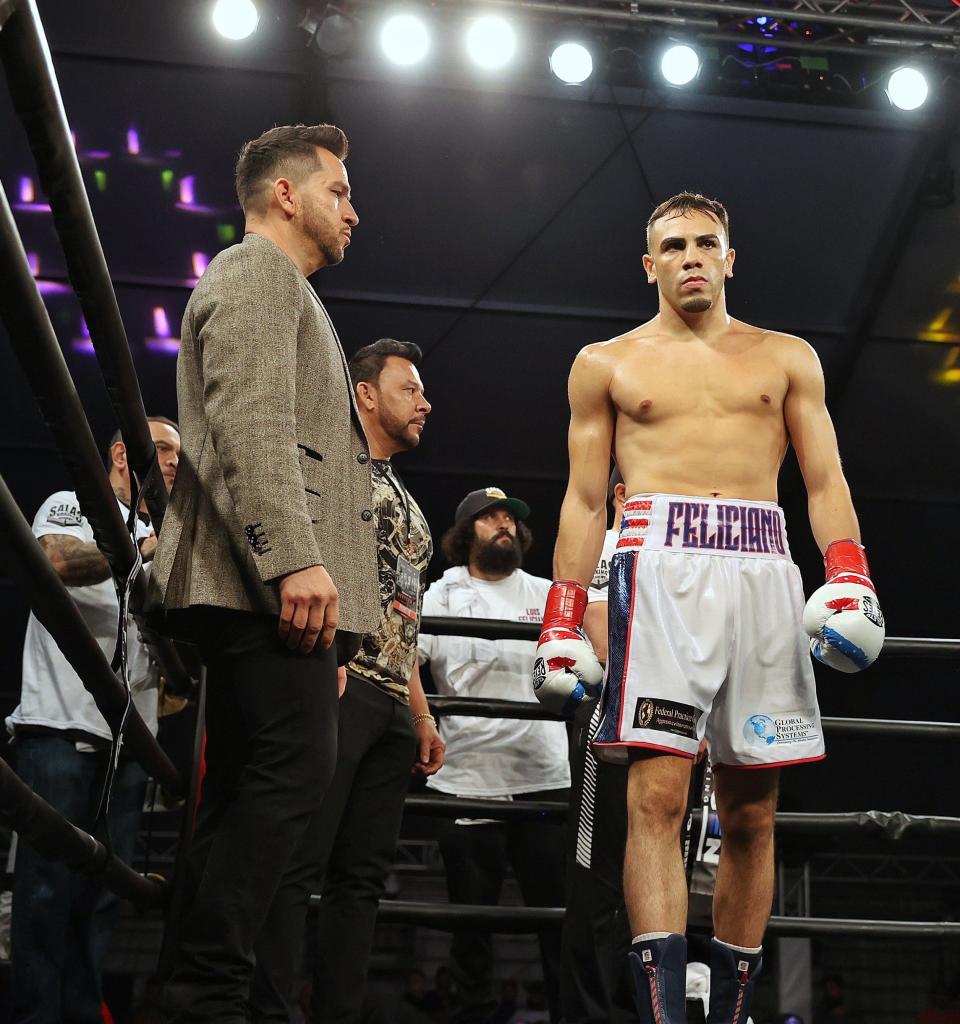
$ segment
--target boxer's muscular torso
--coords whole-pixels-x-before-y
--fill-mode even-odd
[[[735,320],[715,336],[679,338],[668,336],[654,320],[596,348],[598,357],[610,364],[609,394],[614,414],[614,452],[629,494],[657,492],[777,501],[777,476],[789,442],[784,410],[791,381],[791,361],[797,346],[807,347],[799,339],[759,329]]]

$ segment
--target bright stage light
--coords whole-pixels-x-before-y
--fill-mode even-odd
[[[506,65],[514,55],[517,42],[515,33],[511,25],[501,17],[491,15],[478,18],[469,27],[466,38],[467,51],[474,62],[485,69],[492,70],[498,69]]]
[[[411,66],[423,60],[430,50],[430,33],[424,21],[412,14],[398,14],[387,19],[382,28],[380,36],[381,47],[386,57],[394,63],[403,66]]]
[[[213,24],[218,32],[225,37],[232,40],[240,40],[248,37],[256,30],[259,19],[258,12],[252,0],[217,0],[212,13]]]
[[[886,93],[891,103],[896,107],[903,110],[914,110],[923,105],[927,98],[929,89],[925,76],[917,69],[908,66],[897,68],[891,73],[887,84]]]
[[[686,45],[676,45],[670,47],[663,55],[661,62],[661,71],[664,77],[672,86],[683,86],[689,84],[697,75],[700,69],[700,58],[694,49]]]
[[[559,45],[555,48],[550,58],[550,66],[554,75],[566,84],[580,84],[591,76],[593,68],[593,63],[591,53],[579,43],[567,42]]]

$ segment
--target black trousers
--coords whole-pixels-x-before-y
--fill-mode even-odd
[[[526,906],[563,907],[565,866],[565,825],[555,822],[531,819],[487,824],[457,824],[451,820],[441,825],[438,841],[445,867],[449,898],[451,903],[497,905],[508,867],[512,866]],[[451,971],[462,1007],[455,1020],[466,1022],[484,1021],[498,1005],[492,977],[492,943],[489,933],[464,930],[454,932],[451,950]],[[559,1021],[560,1005],[561,952],[559,932],[547,929],[538,934],[546,993],[552,1021]],[[563,789],[515,795],[514,800],[566,800],[570,791]]]
[[[322,892],[316,935],[316,964],[313,977],[312,1019],[323,1024],[359,1024],[362,1018],[378,906],[394,857],[412,768],[416,757],[416,742],[409,709],[368,681],[349,675],[340,706],[337,761],[333,780],[299,847],[270,914],[270,936],[284,936],[289,942],[263,941],[256,946],[257,968],[250,1000],[254,1021],[287,1022],[296,998],[297,969],[309,896],[314,892]]]
[[[337,726],[336,646],[306,656],[288,651],[277,638],[277,617],[205,608],[196,612],[196,632],[207,669],[206,770],[190,861],[190,888],[173,970],[165,985],[164,1000],[177,1024],[245,1024],[255,944],[272,940],[264,928],[272,904],[291,862],[291,856],[332,780],[336,758]]]
[[[627,766],[597,762],[589,745],[596,723],[593,709],[588,709],[575,720],[571,746],[571,770],[572,788],[568,826],[569,843],[566,912],[562,935],[564,970],[560,989],[564,1024],[635,1024],[639,1021],[634,1004],[626,957],[632,939],[623,896],[623,869],[627,827]]]

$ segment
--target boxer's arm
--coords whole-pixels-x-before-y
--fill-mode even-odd
[[[600,346],[588,346],[578,354],[570,374],[568,386],[571,416],[568,438],[569,458],[569,481],[561,510],[558,536],[554,558],[554,579],[573,581],[587,587],[594,574],[602,549],[607,517],[607,487],[614,430],[614,414],[610,394],[611,368]]]
[[[789,438],[795,449],[808,495],[808,511],[812,532],[822,552],[835,540],[849,538],[860,541],[859,526],[847,482],[842,469],[835,430],[826,406],[824,378],[818,357],[810,346],[799,339],[789,338],[791,347],[788,353],[788,389],[784,405],[784,417]]]

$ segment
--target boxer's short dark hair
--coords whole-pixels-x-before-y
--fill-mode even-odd
[[[423,356],[421,348],[413,342],[404,342],[389,338],[382,338],[359,349],[350,359],[348,367],[353,388],[361,381],[376,385],[388,357],[396,356],[409,361],[414,365],[418,365]]]
[[[729,224],[729,215],[723,204],[718,201],[693,192],[685,191],[675,195],[660,203],[651,214],[646,225],[647,248],[650,249],[651,229],[654,222],[672,213],[683,215],[691,211],[704,212],[716,219],[722,228],[727,245],[730,241]]]
[[[330,124],[306,125],[298,124],[278,126],[270,129],[257,138],[246,142],[240,150],[235,171],[235,188],[240,205],[246,215],[264,212],[266,187],[279,177],[285,177],[298,182],[320,168],[317,147],[327,150],[340,160],[346,160],[349,148],[346,135],[340,128]]]

